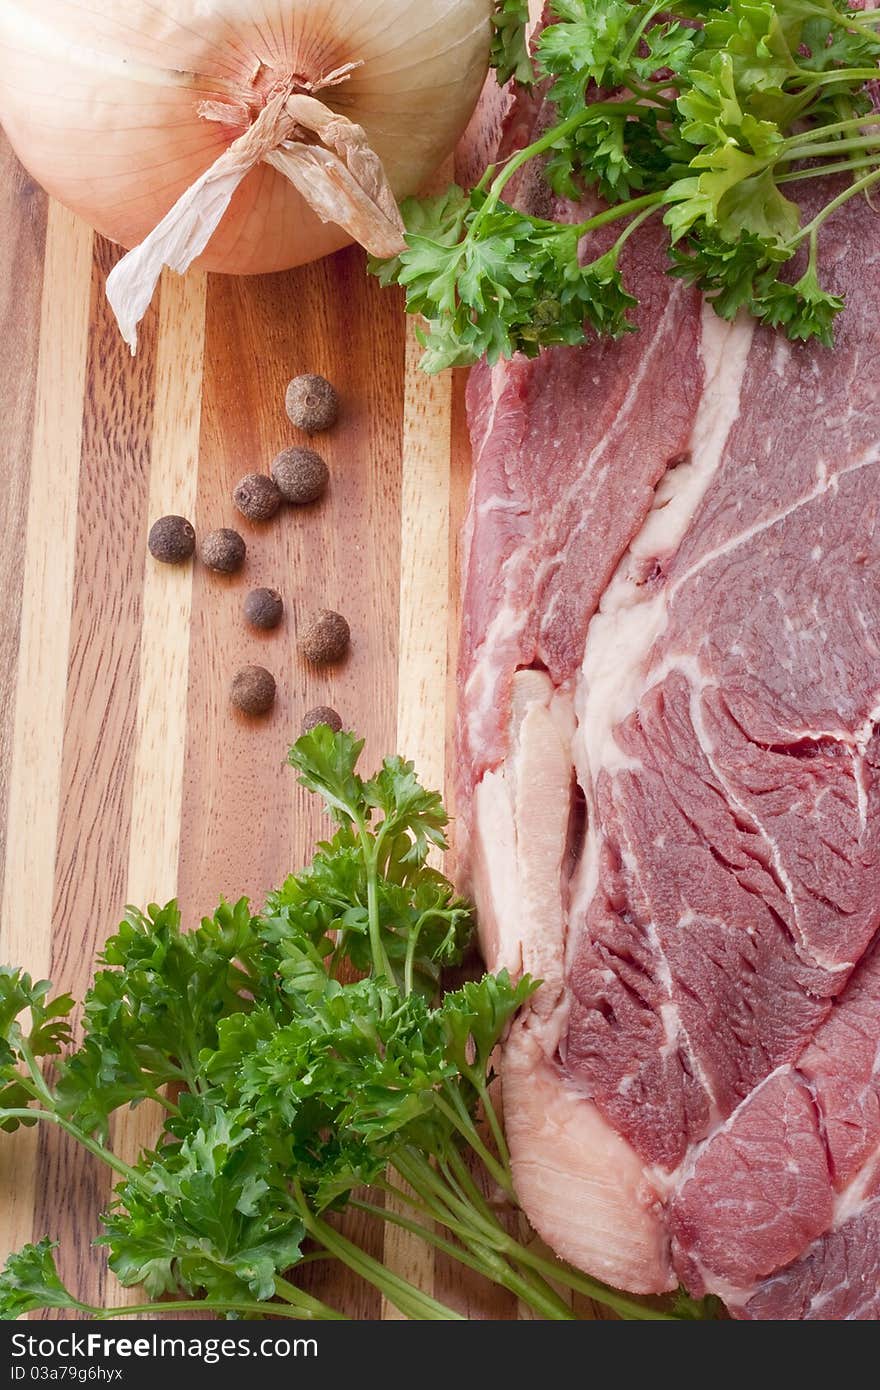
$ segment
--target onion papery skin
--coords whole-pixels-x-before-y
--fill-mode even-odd
[[[52,195],[128,250],[142,241],[176,201],[252,121],[277,83],[294,77],[311,83],[349,62],[362,63],[344,83],[318,93],[325,104],[363,126],[398,199],[417,190],[455,146],[475,104],[487,72],[492,0],[268,0],[4,0],[0,4],[0,120],[25,169]],[[247,174],[196,267],[236,274],[264,273],[289,268],[332,252],[350,241],[339,227],[321,222],[286,178],[261,163]],[[226,123],[201,117],[198,108],[204,100],[241,106],[241,119]]]

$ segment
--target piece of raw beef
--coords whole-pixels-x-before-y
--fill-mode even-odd
[[[611,1283],[639,1292],[716,1291],[738,1318],[880,1318],[880,747],[880,379],[880,215],[856,198],[823,227],[822,270],[828,289],[847,296],[834,350],[794,344],[747,321],[727,324],[666,273],[662,229],[645,225],[625,250],[624,279],[639,299],[637,335],[473,369],[468,398],[475,471],[466,534],[458,744],[463,799],[460,836],[489,966],[538,975],[545,984],[509,1037],[503,1059],[504,1104],[518,1192],[535,1227],[561,1255]],[[535,178],[518,190],[519,204],[564,216]]]

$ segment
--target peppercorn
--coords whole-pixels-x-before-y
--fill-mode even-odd
[[[249,592],[244,602],[244,616],[252,626],[262,629],[273,629],[280,623],[283,612],[283,600],[276,590],[268,588],[258,588]]]
[[[191,558],[195,549],[196,538],[194,528],[186,518],[175,515],[166,515],[154,522],[148,535],[148,548],[152,556],[160,562],[173,564],[183,562]]]
[[[220,528],[203,537],[200,546],[200,555],[204,564],[215,571],[230,573],[237,571],[245,561],[246,545],[240,534],[229,528]]]
[[[320,375],[306,374],[294,378],[288,385],[286,393],[286,407],[288,415],[295,426],[310,434],[330,428],[335,424],[338,417],[339,405],[338,395],[330,382]]]
[[[282,497],[288,502],[301,505],[310,503],[318,499],[326,488],[329,480],[329,471],[323,458],[313,450],[306,448],[289,448],[278,454],[271,465],[271,475]]]
[[[239,671],[232,682],[230,697],[233,705],[247,715],[260,715],[266,713],[273,705],[276,694],[276,682],[271,673],[264,668],[257,666],[246,666]]]
[[[233,494],[233,501],[240,512],[250,520],[259,522],[266,521],[275,515],[281,503],[281,495],[279,489],[270,477],[260,474],[251,474],[242,478],[235,487]]]
[[[303,718],[301,726],[302,733],[306,734],[319,725],[327,725],[335,734],[342,729],[342,720],[340,716],[333,708],[325,706],[319,706],[308,711]]]
[[[320,610],[301,635],[299,641],[300,651],[309,661],[318,664],[328,664],[338,661],[346,654],[350,641],[350,628],[344,617],[338,613],[330,610]]]

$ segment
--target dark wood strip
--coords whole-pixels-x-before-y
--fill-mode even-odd
[[[213,908],[220,896],[248,895],[259,905],[266,891],[310,858],[317,838],[327,833],[328,823],[285,765],[286,752],[308,707],[329,703],[367,739],[366,766],[393,750],[395,742],[401,429],[404,328],[397,301],[365,276],[362,253],[353,250],[287,275],[235,280],[211,277],[208,292],[203,410],[196,523],[199,534],[219,526],[234,526],[248,541],[248,557],[243,573],[229,578],[195,568],[179,892],[188,921]],[[230,499],[236,481],[247,472],[265,471],[282,447],[311,442],[292,427],[284,410],[287,380],[302,372],[320,372],[335,384],[343,401],[341,419],[333,430],[310,440],[331,467],[331,487],[325,499],[307,508],[288,508],[262,527],[245,521]],[[339,610],[348,618],[354,635],[350,658],[338,669],[311,669],[296,652],[296,633],[312,613],[323,606]],[[260,721],[237,715],[228,704],[228,688],[236,669],[247,664],[265,665],[279,682],[274,712]],[[321,1264],[309,1275],[309,1286],[354,1317],[377,1317],[379,1298],[336,1268]],[[246,627],[240,609],[248,589],[264,585],[279,588],[287,605],[283,627],[267,635]],[[370,1236],[377,1255],[381,1250],[381,1231]]]

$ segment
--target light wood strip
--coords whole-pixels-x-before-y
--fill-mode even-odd
[[[49,204],[41,306],[36,394],[24,568],[12,759],[9,782],[7,849],[0,914],[0,941],[3,961],[23,964],[35,978],[49,974],[52,952],[52,916],[74,571],[83,411],[91,298],[92,231],[60,206]],[[37,1130],[26,1130],[0,1145],[0,1249],[4,1254],[32,1238],[36,1189]]]
[[[154,901],[162,904],[176,895],[180,849],[193,567],[158,564],[147,552],[144,569],[138,706],[126,899],[141,908]],[[197,488],[207,279],[197,272],[183,278],[166,272],[162,282],[158,333],[149,496],[149,521],[168,513],[194,518]],[[117,1115],[113,1127],[113,1149],[132,1162],[142,1148],[155,1144],[160,1110],[151,1103]],[[113,1303],[143,1302],[142,1289],[113,1287]]]
[[[180,847],[183,777],[192,600],[192,567],[159,564],[147,553],[144,572],[138,710],[128,870],[127,900],[141,907],[152,901],[163,903],[176,894]],[[166,272],[162,282],[158,337],[149,500],[150,521],[168,513],[194,518],[197,488],[207,277],[195,272],[183,278]]]
[[[449,372],[431,378],[418,369],[421,351],[410,319],[406,346],[401,507],[400,605],[398,655],[397,749],[415,762],[418,774],[425,785],[443,791],[445,780],[445,750],[447,655],[446,621],[449,572],[450,437],[452,404],[452,378]],[[384,1238],[385,1264],[412,1284],[432,1293],[434,1284],[434,1254],[426,1244],[402,1229],[387,1225]],[[383,1302],[382,1318],[398,1320],[401,1316],[387,1300]],[[407,1210],[388,1197],[385,1204]]]

